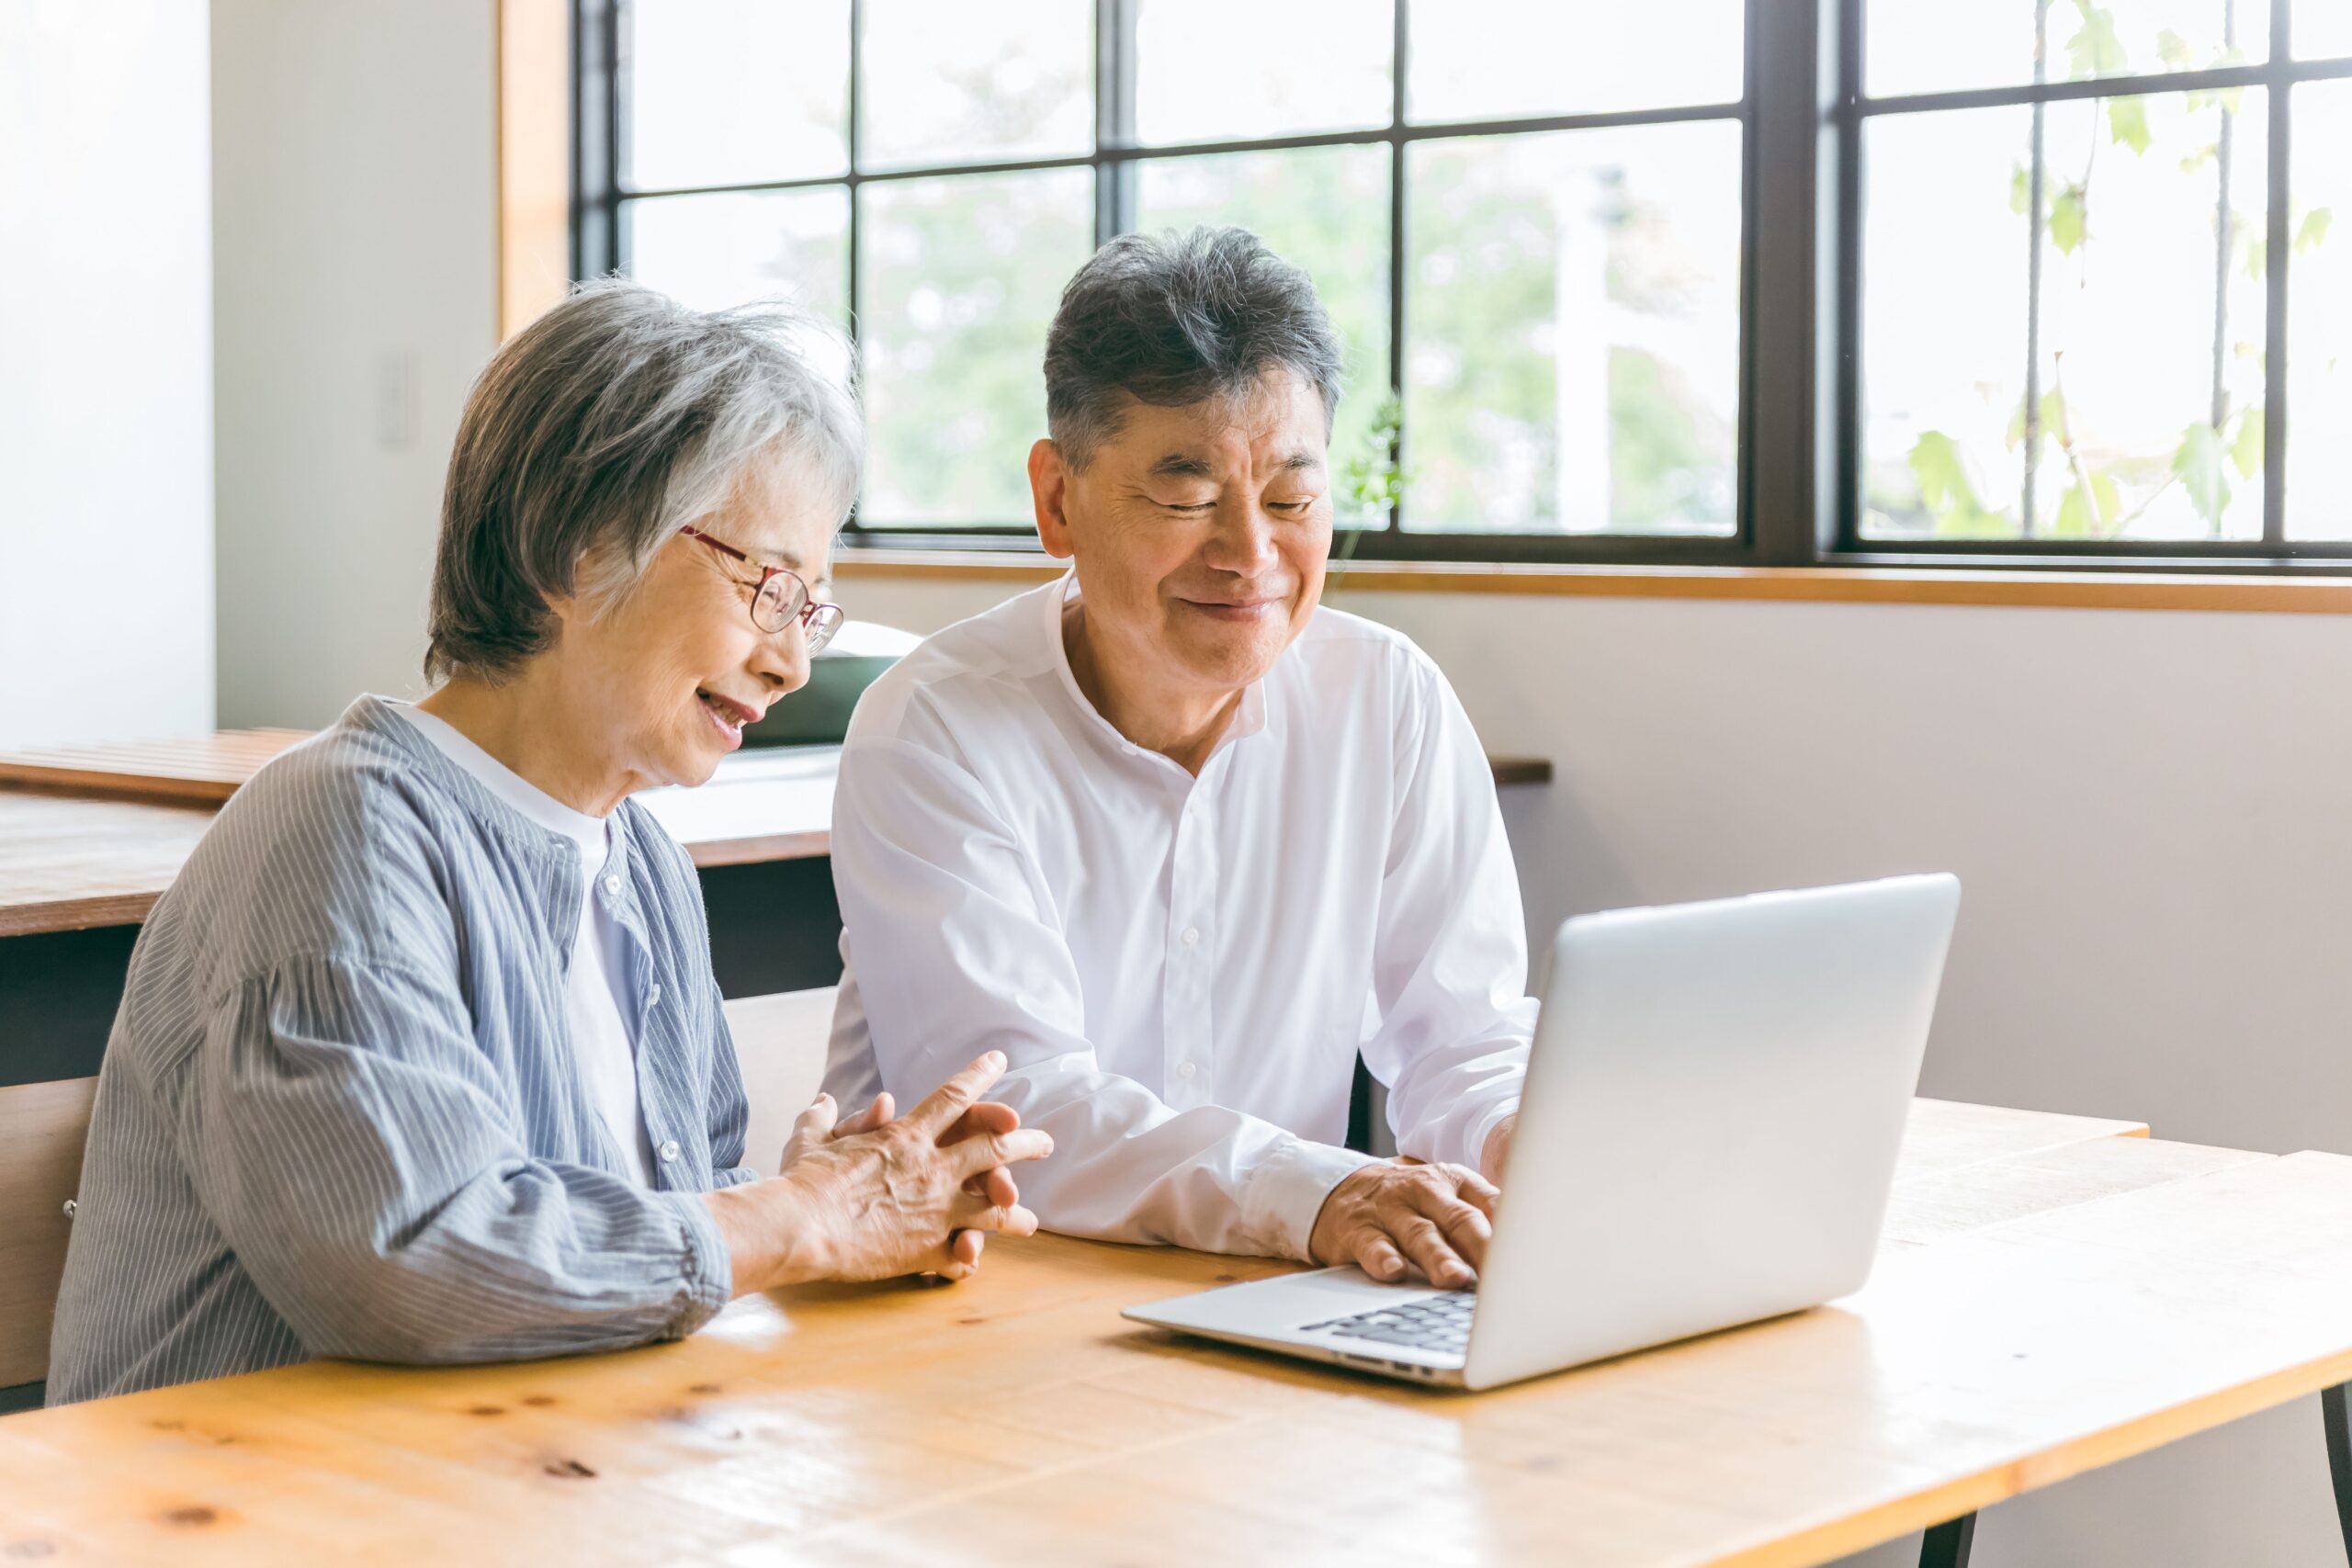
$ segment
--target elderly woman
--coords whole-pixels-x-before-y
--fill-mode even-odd
[[[223,811],[142,932],[103,1066],[54,1335],[49,1397],[55,1404],[328,1356],[424,1363],[514,1359],[627,1346],[690,1334],[735,1295],[801,1280],[970,1272],[984,1232],[1034,1229],[1004,1168],[1048,1152],[1049,1140],[979,1098],[1003,1066],[990,1052],[901,1119],[882,1098],[842,1122],[823,1097],[798,1121],[775,1179],[742,1165],[747,1107],[712,973],[697,882],[686,854],[628,795],[649,785],[701,784],[773,701],[798,687],[841,612],[811,598],[856,482],[860,435],[854,406],[790,345],[805,322],[775,310],[703,315],[633,285],[586,288],[500,350],[470,395],[449,468],[432,596],[428,670],[444,682],[415,706],[362,696],[331,729],[266,768]]]

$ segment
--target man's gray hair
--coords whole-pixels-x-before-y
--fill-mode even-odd
[[[1196,228],[1186,233],[1122,235],[1100,248],[1067,285],[1047,336],[1045,364],[1049,432],[1071,469],[1085,468],[1100,445],[1119,434],[1125,398],[1170,408],[1245,395],[1270,369],[1285,368],[1300,376],[1322,399],[1328,432],[1340,393],[1343,359],[1337,336],[1306,272],[1282,261],[1253,234],[1238,228]]]
[[[609,278],[585,284],[499,349],[475,383],[462,415],[447,477],[430,607],[426,674],[500,679],[550,646],[556,630],[548,599],[573,595],[596,607],[626,596],[675,531],[718,508],[754,463],[781,463],[836,516],[845,515],[858,487],[864,436],[852,389],[812,361],[809,350],[839,337],[803,310],[770,302],[711,313],[691,310],[642,285]]]

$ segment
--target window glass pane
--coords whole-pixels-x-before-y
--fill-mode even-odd
[[[1409,114],[1424,123],[1733,102],[1742,97],[1744,77],[1743,0],[1424,0],[1410,14]]]
[[[867,0],[862,9],[864,31],[860,161],[868,167],[1089,153],[1093,146],[1093,6],[1084,0]]]
[[[1407,171],[1410,244],[1405,429],[1408,527],[1488,532],[1732,533],[1735,529],[1740,276],[1741,130],[1736,121],[1694,123],[1415,144]]]
[[[697,309],[717,310],[761,299],[786,296],[837,322],[845,325],[847,193],[842,186],[811,189],[641,198],[623,204],[624,250],[629,275]]]
[[[2305,60],[2352,56],[2352,5],[2344,0],[2296,0],[2292,20],[2293,54]]]
[[[2039,240],[2033,239],[2033,109],[2026,107],[1874,118],[1866,130],[1862,353],[1862,531],[1871,537],[2017,537],[2031,459],[2033,535],[2045,538],[2255,538],[2261,535],[2265,182],[2263,95],[2168,95],[2046,105]],[[2030,310],[2030,269],[2039,249],[2039,316]]]
[[[1136,0],[1136,118],[1138,137],[1144,143],[1161,144],[1288,135],[1387,125],[1392,108],[1393,0]]]
[[[1032,515],[1025,468],[1029,447],[1045,431],[1041,365],[1046,332],[1064,284],[1092,250],[1091,171],[1080,169],[876,182],[861,190],[862,345],[871,458],[859,520],[870,527],[987,524],[1024,525]]]
[[[781,6],[769,0],[627,0],[620,14],[620,46],[626,86],[621,152],[623,182],[632,188],[659,189],[820,176],[841,173],[847,168],[846,110],[849,67],[848,0],[810,0]]]
[[[2290,538],[2352,541],[2352,165],[2342,157],[2298,157],[2293,162],[2295,190],[2290,225],[2293,240],[2290,264],[2286,526]],[[2352,147],[2352,81],[2301,85],[2292,91],[2295,149]]]
[[[1307,271],[1346,350],[1348,373],[1329,451],[1336,511],[1341,523],[1355,521],[1338,482],[1350,459],[1372,457],[1371,431],[1388,382],[1388,149],[1384,145],[1145,161],[1138,168],[1137,226],[1147,231],[1228,224],[1250,229],[1282,257]],[[1384,508],[1374,525],[1387,525]]]
[[[1953,0],[1865,0],[1865,92],[1873,96],[2030,84],[2033,80],[2038,8],[2044,15],[2048,81],[2069,81],[2185,70],[2265,60],[2268,57],[2267,0],[1968,0],[1965,20],[1958,18]]]

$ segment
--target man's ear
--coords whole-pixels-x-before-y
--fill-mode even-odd
[[[1057,444],[1048,438],[1035,441],[1029,455],[1028,468],[1038,534],[1045,552],[1055,558],[1069,558],[1074,554],[1070,525],[1066,508],[1070,475]]]

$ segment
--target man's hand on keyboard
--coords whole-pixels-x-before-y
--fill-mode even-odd
[[[1374,1280],[1397,1282],[1414,1271],[1443,1289],[1460,1289],[1474,1284],[1489,1238],[1497,1188],[1476,1173],[1462,1166],[1388,1161],[1364,1166],[1340,1182],[1327,1198],[1310,1235],[1313,1260],[1328,1266],[1355,1263]]]

